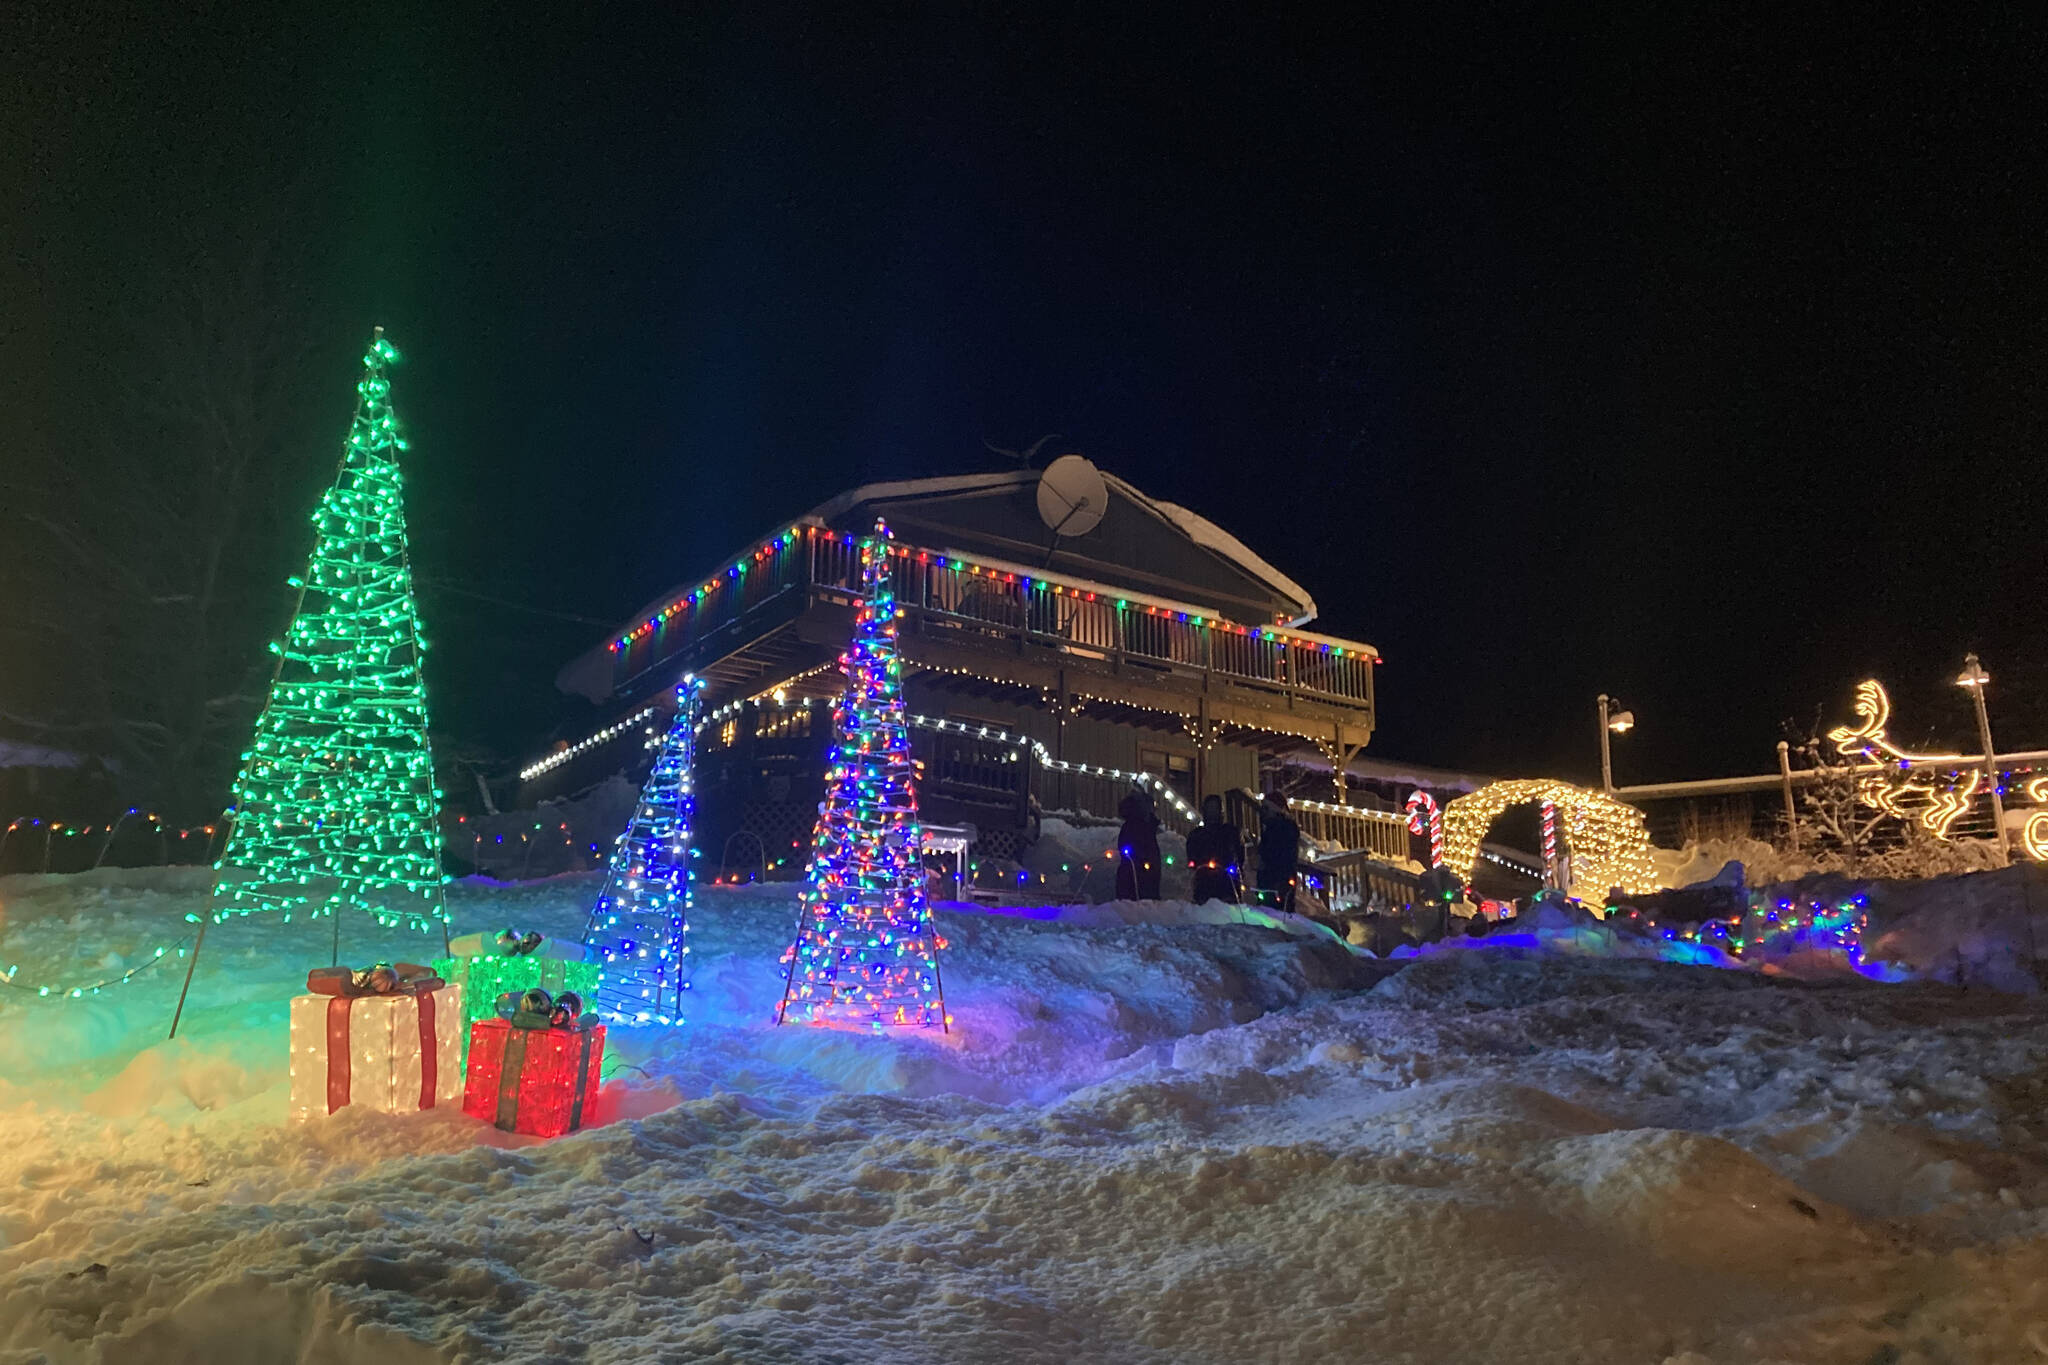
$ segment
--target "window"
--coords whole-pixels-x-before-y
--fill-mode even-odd
[[[1193,755],[1158,749],[1140,748],[1139,753],[1139,766],[1141,770],[1160,778],[1169,786],[1191,801],[1195,795],[1194,762]]]
[[[811,734],[813,707],[763,709],[757,713],[755,735],[757,739],[781,738],[786,739],[808,738]]]

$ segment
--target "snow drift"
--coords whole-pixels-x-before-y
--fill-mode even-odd
[[[939,914],[954,1035],[883,1036],[767,1025],[795,906],[784,888],[703,893],[692,1023],[671,1033],[618,1030],[596,1127],[549,1143],[509,1136],[449,1112],[285,1123],[284,1001],[327,949],[328,925],[235,925],[211,933],[185,1038],[162,1042],[176,976],[157,967],[95,1001],[46,1002],[0,991],[0,1361],[302,1362],[1340,1360],[1718,1363],[2031,1360],[2048,1352],[2048,1136],[2042,1126],[2048,1016],[2031,1000],[1944,985],[1809,984],[1584,951],[1538,937],[1428,953],[1391,975],[1315,929],[1278,922],[1199,923],[1156,906]],[[176,872],[0,881],[9,917],[0,956],[25,981],[123,971],[180,929],[204,882]],[[472,880],[452,888],[458,927],[576,932],[595,881],[584,875],[513,887]],[[420,946],[347,927],[345,958],[360,961]]]

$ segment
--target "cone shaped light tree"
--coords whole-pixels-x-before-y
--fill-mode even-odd
[[[814,1023],[947,1026],[937,958],[939,946],[925,898],[914,768],[906,726],[889,533],[880,521],[861,547],[864,592],[850,648],[841,660],[847,684],[834,713],[833,744],[794,945],[785,958],[787,978],[777,1023],[792,1017]]]
[[[681,1021],[682,997],[687,987],[688,915],[691,908],[694,811],[694,748],[702,691],[702,681],[687,676],[677,690],[677,711],[642,790],[632,820],[615,845],[604,884],[587,921],[583,940],[602,954],[595,1006],[605,1017],[619,1022],[673,1024]]]
[[[445,929],[447,918],[440,861],[439,804],[427,734],[427,705],[420,671],[423,650],[409,564],[398,454],[407,448],[391,405],[387,369],[399,356],[379,328],[365,356],[356,411],[335,481],[313,512],[316,540],[304,577],[291,580],[299,600],[284,642],[270,646],[279,657],[269,695],[233,791],[229,833],[216,869],[212,920],[257,913],[329,913],[357,907],[383,923]]]

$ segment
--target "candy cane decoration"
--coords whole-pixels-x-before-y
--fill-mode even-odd
[[[1428,792],[1418,789],[1409,796],[1406,805],[1408,820],[1407,828],[1413,834],[1420,835],[1426,832],[1429,837],[1429,867],[1434,868],[1444,864],[1444,841],[1442,812],[1436,800]]]
[[[1558,839],[1557,808],[1553,802],[1545,801],[1541,805],[1542,823],[1542,849],[1547,882],[1555,886],[1558,872]]]

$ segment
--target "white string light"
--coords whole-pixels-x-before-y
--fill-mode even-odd
[[[523,782],[559,767],[585,752],[602,745],[655,716],[658,708],[649,706],[633,716],[609,726],[577,743],[547,756],[522,769],[519,775]],[[660,741],[658,735],[649,747],[657,747]]]
[[[1192,822],[1199,822],[1199,812],[1174,789],[1155,774],[1063,760],[1054,758],[1043,742],[1029,736],[1013,734],[996,726],[956,721],[920,715],[910,715],[907,720],[911,725],[940,732],[957,733],[1031,749],[1034,757],[1042,766],[1056,771],[1071,772],[1140,784],[1164,796],[1174,809]]]

